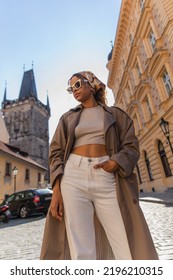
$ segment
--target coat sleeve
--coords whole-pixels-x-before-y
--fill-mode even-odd
[[[119,144],[118,151],[117,153],[112,155],[111,159],[115,161],[119,164],[120,167],[118,171],[119,175],[123,177],[129,176],[133,171],[136,165],[140,155],[139,149],[139,145],[137,137],[135,135],[133,120],[123,111],[121,109],[115,108],[115,112],[116,124],[115,126]]]
[[[63,174],[64,170],[64,156],[66,145],[67,139],[66,134],[67,136],[65,121],[64,123],[64,118],[63,115],[60,119],[57,127],[51,142],[49,150],[49,155],[50,175],[50,181],[52,185],[52,189],[53,188],[55,181],[57,177]]]

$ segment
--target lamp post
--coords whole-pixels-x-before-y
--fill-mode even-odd
[[[161,118],[160,125],[161,128],[163,133],[167,139],[171,149],[171,150],[173,154],[173,149],[172,145],[170,141],[170,135],[169,126],[169,122],[164,120],[164,118]]]
[[[14,177],[14,192],[16,192],[16,177],[18,173],[18,169],[15,165],[13,169],[12,169]]]

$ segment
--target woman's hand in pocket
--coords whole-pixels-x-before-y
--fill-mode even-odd
[[[105,171],[109,173],[113,173],[116,172],[119,167],[118,163],[112,160],[109,160],[95,165],[92,167],[96,169],[100,168],[103,168],[104,170]]]

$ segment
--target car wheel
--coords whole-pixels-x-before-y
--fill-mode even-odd
[[[22,206],[20,210],[20,214],[19,212],[21,218],[25,218],[29,216],[29,212],[26,206]]]

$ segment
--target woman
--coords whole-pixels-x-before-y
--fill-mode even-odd
[[[134,132],[133,123],[129,116],[119,108],[106,106],[105,91],[105,85],[92,73],[88,71],[84,71],[75,74],[70,78],[68,90],[80,104],[63,115],[60,120],[50,146],[50,171],[53,194],[49,211],[46,222],[41,254],[41,259],[73,259],[77,260],[81,259],[85,260],[98,259],[117,259],[121,260],[126,259],[158,259],[156,251],[147,225],[138,202],[138,191],[135,174],[133,172],[139,156],[138,142]]]

